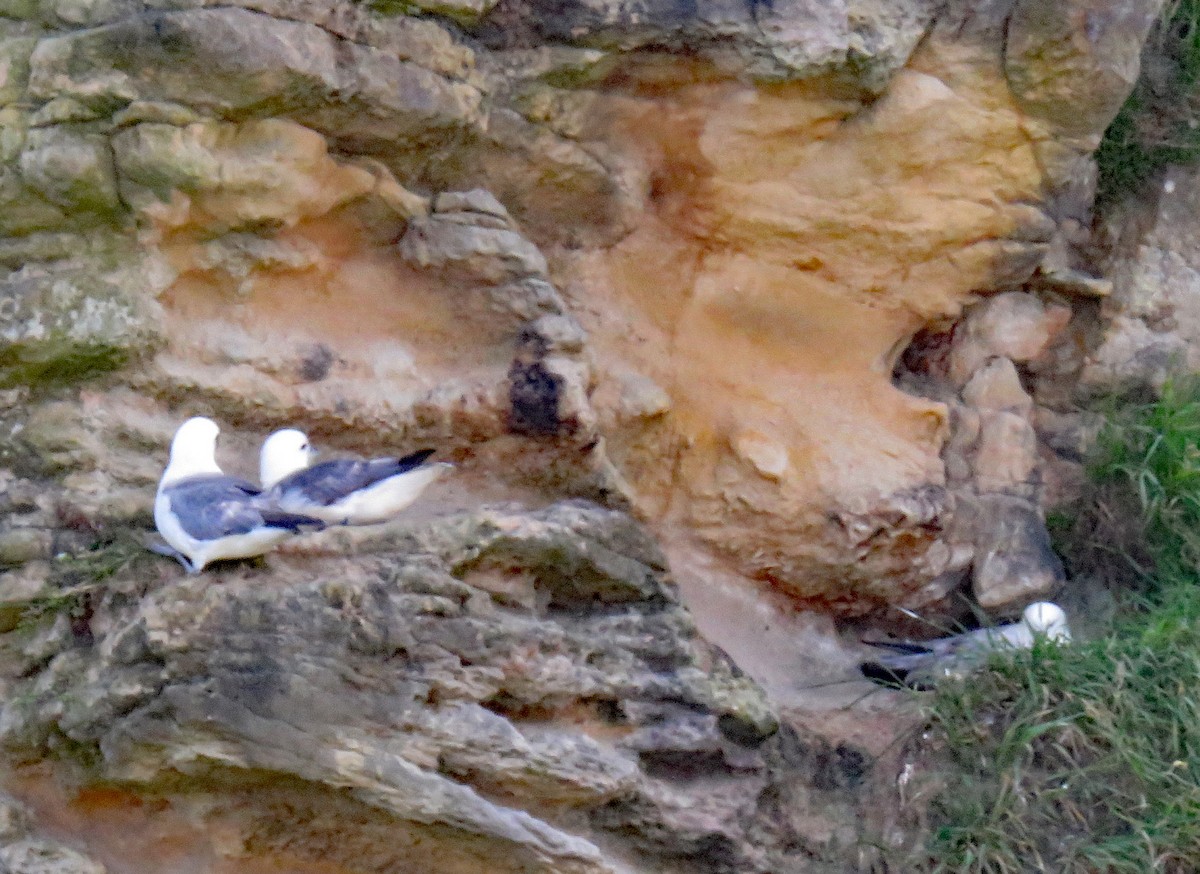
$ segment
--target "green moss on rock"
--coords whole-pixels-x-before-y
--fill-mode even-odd
[[[26,268],[14,273],[0,287],[0,387],[78,382],[119,367],[156,347],[159,335],[151,301],[136,288],[123,285],[118,275],[97,275],[84,269],[56,272],[40,268]]]

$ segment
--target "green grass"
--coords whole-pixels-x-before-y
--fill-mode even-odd
[[[1150,36],[1143,54],[1143,72],[1130,96],[1106,132],[1096,154],[1099,171],[1098,201],[1101,205],[1118,200],[1125,194],[1136,189],[1154,174],[1157,169],[1169,163],[1189,163],[1200,157],[1200,107],[1193,96],[1200,81],[1200,0],[1170,0]]]
[[[1167,387],[1161,400],[1113,410],[1091,466],[1090,494],[1079,519],[1063,533],[1074,572],[1099,575],[1114,591],[1119,606],[1108,630],[1098,638],[1062,647],[1044,643],[1031,651],[999,654],[992,665],[966,682],[944,685],[928,701],[930,721],[926,751],[943,764],[942,783],[929,808],[929,840],[920,857],[903,870],[942,872],[1192,872],[1200,870],[1200,395],[1200,381],[1190,380]]]

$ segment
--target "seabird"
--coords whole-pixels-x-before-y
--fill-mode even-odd
[[[990,654],[1007,648],[1028,650],[1039,637],[1056,642],[1069,642],[1070,636],[1066,614],[1058,605],[1047,602],[1035,602],[1024,609],[1021,621],[1012,624],[980,629],[953,636],[922,642],[899,642],[863,640],[865,644],[892,651],[897,654],[860,664],[860,670],[865,677],[881,684],[929,690],[940,679],[961,677],[985,663]]]
[[[324,527],[322,520],[285,511],[264,498],[260,489],[243,480],[223,474],[215,459],[215,444],[220,429],[211,419],[194,417],[181,424],[172,441],[169,462],[159,482],[154,511],[156,527],[171,548],[152,547],[158,552],[176,558],[191,573],[197,573],[214,560],[252,557],[266,552],[289,536],[304,530],[318,530]]]
[[[425,464],[435,450],[421,450],[399,458],[386,457],[369,460],[337,459],[310,465],[316,453],[305,434],[297,429],[284,429],[272,433],[263,443],[260,454],[260,481],[268,496],[282,509],[319,518],[330,524],[365,525],[389,521],[418,498],[422,491],[451,465],[443,463]]]

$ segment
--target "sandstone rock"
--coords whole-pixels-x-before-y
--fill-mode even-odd
[[[1131,72],[1132,35],[1147,6],[784,0],[773,4],[604,0],[0,0],[0,728],[7,762],[43,763],[11,778],[90,851],[127,868],[246,869],[293,865],[371,871],[797,874],[865,863],[849,847],[877,745],[817,740],[790,725],[736,665],[773,677],[773,691],[813,699],[805,685],[840,647],[829,630],[809,652],[767,621],[809,606],[841,617],[946,600],[973,564],[981,604],[1041,597],[1054,575],[1033,501],[1044,475],[1015,362],[1041,402],[1068,408],[1096,304],[1076,303],[1070,336],[1048,348],[1067,311],[1048,301],[1104,291],[1104,282],[1079,273],[1093,187],[1088,144],[1103,128]],[[174,425],[203,412],[223,423],[221,464],[246,476],[262,435],[289,422],[347,453],[386,454],[434,444],[459,470],[410,515],[380,530],[335,530],[197,581],[127,543],[150,525],[149,503]],[[1188,326],[1187,276],[1126,314],[1159,341]],[[893,362],[919,331],[942,335],[956,359],[914,380],[892,379]],[[661,542],[731,657],[704,644],[665,571]],[[1067,425],[1043,427],[1044,465],[1068,457]],[[629,502],[653,535],[611,509]]]
[[[788,452],[785,445],[760,432],[753,430],[744,430],[733,437],[733,445],[735,452],[742,458],[749,462],[760,475],[773,480],[779,480],[786,472],[789,466]]]
[[[767,761],[778,744],[779,726],[758,689],[705,648],[676,598],[655,545],[628,517],[576,502],[538,512],[484,511],[379,536],[372,552],[299,566],[277,557],[269,574],[287,586],[287,596],[240,570],[223,577],[219,587],[197,579],[158,584],[140,600],[102,586],[91,604],[92,645],[80,648],[67,637],[41,656],[48,666],[2,707],[0,729],[10,750],[33,750],[61,735],[94,753],[95,776],[148,790],[170,773],[204,785],[265,773],[300,780],[301,794],[359,814],[339,825],[346,854],[370,847],[371,871],[423,858],[443,871],[613,871],[593,842],[644,833],[647,863],[636,870],[662,870],[651,860],[686,855],[679,847],[721,845],[720,858],[696,860],[705,871],[799,871],[776,833],[782,827],[757,800],[777,779]],[[539,597],[521,610],[474,584],[500,573],[527,575]],[[242,827],[263,836],[281,822],[279,809],[268,803],[241,810]],[[726,762],[697,788],[689,774],[715,759]],[[573,810],[571,818],[542,818],[552,808]],[[355,865],[335,852],[319,861]],[[662,840],[686,820],[688,834]],[[256,852],[277,847],[270,838]]]
[[[646,376],[634,373],[625,373],[617,377],[620,381],[619,406],[619,413],[623,418],[636,419],[653,419],[668,413],[671,407],[671,400],[667,391]]]
[[[693,11],[653,4],[633,12],[600,2],[437,7],[471,30],[351,3],[245,0],[227,4],[58,0],[37,23],[11,24],[13,58],[12,99],[0,128],[0,227],[30,238],[0,242],[5,263],[70,255],[86,217],[70,178],[107,192],[97,175],[110,161],[120,197],[107,221],[132,206],[138,225],[105,232],[109,251],[137,240],[171,277],[142,283],[136,297],[162,298],[167,349],[137,376],[138,389],[167,404],[197,403],[256,427],[296,419],[354,445],[433,434],[527,488],[632,500],[662,531],[699,539],[749,576],[845,606],[858,590],[915,591],[941,562],[935,512],[920,498],[942,488],[946,408],[896,389],[881,366],[922,324],[949,324],[970,295],[1025,278],[1051,246],[1074,237],[1052,219],[1078,213],[1082,186],[1068,186],[1037,152],[1058,130],[1033,137],[1010,85],[1039,63],[1081,81],[1099,64],[1097,52],[1056,53],[1071,17],[1020,9],[1019,38],[1004,58],[1007,9],[938,9],[930,2],[787,3],[769,9],[713,4]],[[621,409],[622,386],[600,384],[618,372],[637,373],[661,390]],[[71,480],[90,511],[104,485],[97,476]],[[1035,69],[1019,87],[1030,108],[1045,104]],[[592,395],[608,399],[610,430],[602,434]],[[911,528],[872,540],[869,520]],[[1106,31],[1101,42],[1125,61],[1127,42]],[[946,452],[953,479],[970,461]],[[533,470],[588,471],[572,479]],[[972,358],[960,385],[987,359]]]
[[[991,359],[976,371],[964,387],[962,393],[964,402],[979,410],[1008,411],[1027,417],[1032,410],[1033,400],[1024,389],[1016,368],[1010,359],[998,356]]]
[[[1061,562],[1053,551],[1044,523],[1035,506],[1026,500],[996,495],[979,497],[974,509],[976,524],[976,557],[972,572],[972,590],[979,605],[990,611],[1000,610],[1014,612],[1026,603],[1052,598],[1065,579]]]
[[[335,207],[373,191],[377,181],[366,169],[338,164],[328,155],[323,136],[282,118],[236,124],[198,123],[180,127],[168,124],[142,123],[118,134],[112,139],[122,180],[155,195],[152,201],[134,189],[127,194],[129,201],[148,209],[154,201],[167,201],[174,190],[191,196],[194,208],[209,222],[209,229],[284,226],[327,213]]]
[[[1035,497],[1037,486],[1037,440],[1035,431],[1026,416],[1002,411],[984,411],[980,417],[980,430],[978,444],[971,462],[975,486],[982,492],[993,492]]]
[[[1051,339],[1051,328],[1057,324],[1057,318],[1048,318],[1045,306],[1034,295],[1022,292],[1005,292],[988,299],[972,310],[966,321],[961,337],[956,336],[956,344],[951,354],[949,372],[953,381],[963,384],[993,356],[1002,356],[1018,363],[1027,362],[1042,353]]]

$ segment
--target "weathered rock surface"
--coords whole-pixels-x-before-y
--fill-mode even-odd
[[[32,826],[29,812],[9,796],[0,796],[0,867],[10,874],[107,874],[105,866],[54,840],[38,836]]]
[[[822,740],[780,722],[777,697],[803,699],[814,638],[831,664],[845,656],[827,614],[819,634],[795,635],[797,607],[855,618],[893,606],[935,606],[965,587],[996,613],[1054,593],[1063,573],[1047,543],[1041,505],[1065,496],[1091,427],[1073,408],[1077,389],[1156,383],[1189,346],[1190,245],[1159,228],[1109,284],[1085,258],[1095,175],[1090,152],[1135,79],[1141,42],[1161,2],[826,2],[626,4],[597,0],[152,0],[15,0],[0,8],[0,660],[6,682],[0,727],[17,768],[5,778],[38,817],[114,871],[139,870],[139,854],[166,870],[427,871],[848,871],[860,791],[885,744],[839,728]],[[432,445],[459,469],[404,525],[377,532],[337,531],[248,567],[191,580],[130,546],[150,525],[149,504],[174,425],[197,412],[222,422],[222,464],[245,475],[266,432],[294,424],[333,450],[380,454]],[[1181,176],[1178,203],[1163,197],[1164,227],[1191,208]],[[661,550],[678,569],[694,618],[669,582]]]
[[[954,526],[942,453],[948,426],[944,403],[899,391],[887,377],[894,359],[920,327],[957,318],[971,295],[1073,270],[1061,257],[1087,208],[1087,155],[1131,84],[1155,2],[1042,10],[1035,4],[874,3],[623,7],[593,2],[430,6],[421,20],[350,2],[277,0],[67,3],[10,10],[0,158],[9,285],[57,324],[44,326],[19,307],[9,314],[0,361],[8,380],[91,374],[136,362],[136,391],[256,426],[292,420],[363,451],[397,440],[441,440],[509,494],[584,495],[633,507],[671,544],[699,544],[746,576],[808,604],[853,613],[928,597],[928,584],[955,572],[943,533]],[[1023,365],[1045,328],[1046,306],[1028,294],[995,299],[1027,302],[1036,331],[987,340],[958,347],[963,385],[993,354]]]
[[[49,756],[84,779],[159,800],[159,811],[184,808],[205,794],[207,824],[224,823],[218,855],[229,861],[289,857],[350,871],[388,871],[409,867],[441,871],[797,871],[831,849],[806,844],[777,802],[790,794],[823,791],[806,785],[823,746],[780,726],[758,687],[697,636],[651,539],[624,514],[566,502],[535,513],[496,508],[376,534],[352,557],[317,557],[296,551],[271,557],[263,567],[183,579],[164,561],[137,557],[111,577],[40,592],[5,639],[2,736],[8,755],[20,763]],[[148,815],[140,826],[152,831],[169,817]],[[625,845],[620,866],[602,849]],[[93,835],[102,856],[115,850]]]
[[[1084,392],[1101,393],[1158,389],[1171,374],[1200,370],[1200,255],[1194,239],[1192,218],[1200,198],[1200,185],[1194,168],[1171,168],[1160,182],[1156,196],[1113,217],[1109,234],[1121,239],[1111,260],[1112,296],[1103,302],[1100,342],[1090,354],[1078,378]]]

